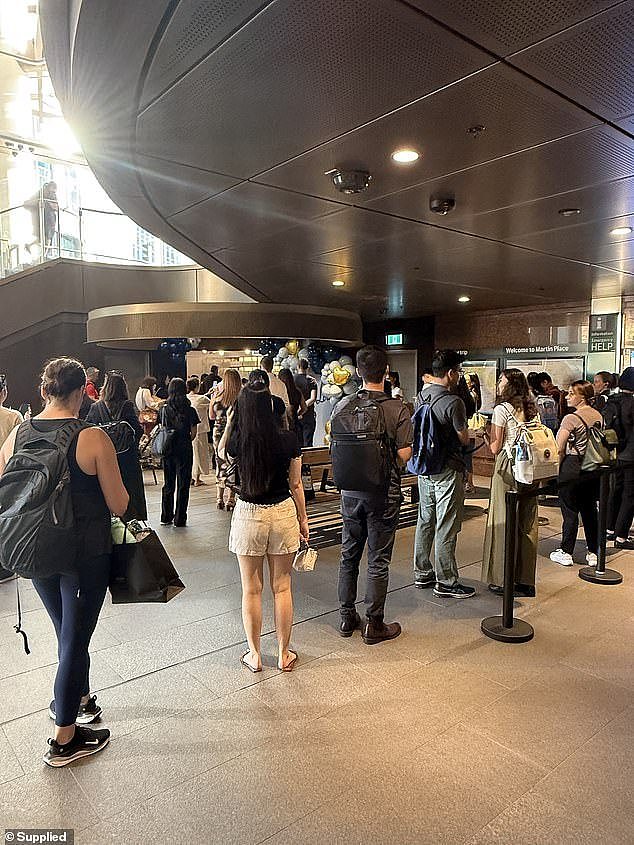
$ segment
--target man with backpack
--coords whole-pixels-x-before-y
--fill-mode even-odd
[[[617,457],[617,466],[608,508],[607,523],[607,540],[613,540],[616,548],[628,550],[634,549],[634,540],[628,538],[634,514],[634,367],[626,367],[618,381],[619,393],[610,395],[602,411],[605,428],[614,430],[618,436]]]
[[[420,497],[414,549],[414,585],[420,589],[432,587],[435,597],[461,599],[475,595],[475,589],[459,583],[455,552],[457,538],[461,525],[464,502],[464,448],[470,445],[465,405],[462,399],[451,392],[456,388],[460,379],[462,357],[453,350],[439,350],[434,354],[431,379],[417,396],[414,418],[414,437],[413,456],[408,467],[417,474]],[[431,554],[435,542],[435,569],[431,562]]]
[[[365,601],[366,618],[363,628],[363,641],[370,645],[395,638],[402,632],[398,622],[384,623],[384,612],[389,576],[389,568],[401,504],[400,466],[411,457],[412,427],[408,411],[400,400],[387,397],[383,390],[383,384],[388,372],[387,352],[375,346],[366,346],[357,353],[356,366],[363,383],[363,389],[337,403],[331,421],[331,451],[334,479],[341,492],[341,509],[343,524],[338,590],[341,618],[339,634],[349,638],[362,623],[355,607],[359,566],[366,542],[368,546],[368,563]]]

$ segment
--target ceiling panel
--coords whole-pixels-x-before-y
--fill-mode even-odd
[[[343,210],[312,221],[300,223],[292,228],[286,229],[262,238],[253,237],[241,251],[245,254],[244,263],[255,269],[285,262],[298,260],[354,245],[361,248],[377,241],[383,242],[417,234],[421,228],[420,224],[383,215],[360,208],[343,207]],[[322,263],[331,263],[326,259],[316,258]],[[215,252],[221,258],[221,253]]]
[[[634,258],[630,258],[628,259],[621,259],[614,261],[603,261],[601,265],[624,273],[634,274]]]
[[[563,229],[544,231],[516,237],[514,242],[543,252],[593,263],[601,263],[634,257],[634,240],[631,233],[623,235],[610,235],[611,230],[619,226],[634,227],[634,215],[580,224]]]
[[[447,222],[459,229],[499,240],[515,242],[518,237],[532,233],[542,232],[546,228],[552,231],[555,238],[557,230],[569,228],[594,221],[594,225],[604,230],[606,219],[615,218],[634,213],[634,177],[613,182],[602,183],[582,190],[565,193],[528,203],[491,212],[458,217]],[[563,216],[559,210],[579,208],[581,213],[574,216]]]
[[[353,132],[259,176],[258,181],[326,197],[339,196],[325,172],[334,168],[360,168],[369,170],[374,176],[369,189],[361,195],[355,195],[354,200],[363,204],[388,193],[585,129],[596,122],[581,111],[509,68],[499,64],[480,72],[461,82]],[[418,161],[408,166],[396,165],[390,158],[392,151],[403,146],[412,146],[423,154]],[[478,137],[469,133],[469,127],[481,124],[487,128]]]
[[[363,0],[277,0],[182,79],[138,118],[137,145],[142,152],[232,175],[248,177],[448,83],[492,61],[486,53],[449,34],[419,12],[402,3]]]
[[[624,0],[410,0],[412,4],[466,36],[502,56],[526,47],[607,8],[618,4]]]
[[[238,245],[247,248],[255,239],[291,228],[299,221],[315,218],[339,209],[337,204],[252,183],[245,182],[191,208],[169,217],[170,224],[210,253],[220,249]]]
[[[219,45],[255,13],[273,0],[180,0],[161,38],[149,68],[143,91],[141,102],[143,107]]]
[[[163,160],[159,160],[144,156],[137,156],[137,166],[139,175],[153,203],[164,216],[169,216],[194,204],[223,191],[237,184],[237,180],[223,175]]]
[[[526,203],[533,199],[551,196],[585,186],[634,174],[634,143],[610,127],[597,127],[578,134],[545,144],[434,180],[370,201],[367,206],[414,219],[438,223],[451,227],[462,228],[462,220],[484,212]],[[433,196],[453,196],[456,201],[456,209],[440,221],[438,215],[429,211],[429,199]]]
[[[608,120],[615,121],[634,113],[634,0],[626,1],[564,32],[513,56],[510,61],[545,83]]]

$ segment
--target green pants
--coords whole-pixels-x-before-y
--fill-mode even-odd
[[[486,583],[502,586],[504,578],[506,508],[505,493],[514,488],[508,480],[511,471],[510,460],[504,448],[497,456],[491,484],[489,506],[485,536],[482,569],[482,580]],[[535,580],[538,534],[538,523],[537,502],[535,497],[521,498],[518,503],[517,536],[518,544],[515,583],[534,586]]]
[[[414,557],[414,579],[427,580],[434,576],[431,560],[432,549],[435,544],[435,577],[437,582],[449,587],[455,586],[458,582],[458,573],[455,555],[457,537],[461,528],[464,503],[464,485],[462,473],[448,467],[442,473],[429,476],[418,476],[419,494],[419,510],[415,536]]]

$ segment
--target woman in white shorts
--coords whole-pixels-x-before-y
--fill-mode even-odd
[[[249,649],[241,658],[242,664],[254,673],[262,670],[260,639],[262,615],[263,568],[264,556],[268,559],[270,583],[274,598],[275,625],[278,642],[278,668],[283,671],[293,671],[298,655],[289,650],[293,613],[291,582],[292,561],[300,545],[300,539],[308,540],[309,530],[301,478],[301,448],[294,432],[279,430],[273,411],[271,394],[264,383],[257,382],[244,387],[237,401],[235,423],[227,448],[228,454],[237,460],[240,482],[239,498],[232,516],[229,549],[238,556],[242,585],[242,613]]]

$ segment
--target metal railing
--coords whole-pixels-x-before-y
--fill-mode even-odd
[[[61,208],[56,200],[41,197],[0,212],[0,279],[30,269],[47,261],[64,258],[95,262],[153,266],[175,266],[190,265],[194,262],[139,226],[120,211],[106,211],[84,207],[75,209]]]

